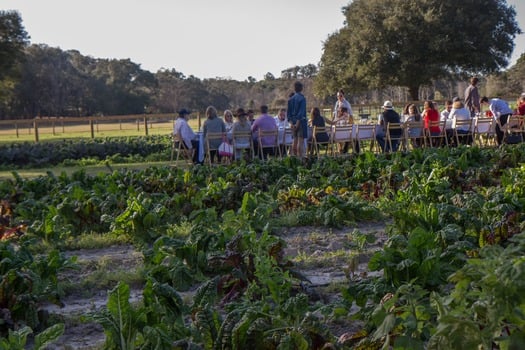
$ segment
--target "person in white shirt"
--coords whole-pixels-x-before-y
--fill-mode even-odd
[[[445,108],[440,114],[440,119],[441,121],[445,121],[449,119],[449,117],[452,107],[453,103],[452,100],[447,100],[445,103]]]
[[[289,127],[289,125],[288,121],[286,117],[286,110],[285,108],[281,108],[278,113],[274,118],[276,125],[278,129],[285,129]]]
[[[233,121],[233,114],[231,110],[225,110],[223,114],[223,119],[225,126],[226,130],[227,131],[225,132],[230,134],[232,130],[234,122]]]
[[[448,118],[452,121],[452,125],[456,125],[456,121],[471,120],[471,113],[464,105],[462,101],[458,100],[454,102]],[[471,127],[463,125],[455,127],[458,134],[467,134],[471,132]],[[466,141],[467,144],[471,144],[472,140],[469,136]],[[455,144],[455,139],[451,141]],[[448,136],[448,131],[447,134]]]
[[[200,143],[198,137],[194,132],[189,125],[187,121],[188,117],[192,113],[188,110],[184,108],[178,111],[178,117],[174,123],[174,127],[173,134],[179,137],[184,143],[188,150],[195,149],[193,153],[193,164],[202,164],[199,160],[199,153]]]
[[[349,102],[345,99],[344,95],[344,91],[341,88],[337,93],[337,100],[335,104],[333,114],[333,119],[331,120],[336,120],[340,111],[342,107],[346,107],[348,115],[353,119],[353,114],[351,106]]]
[[[485,104],[489,106],[489,109],[495,119],[500,121],[496,125],[496,136],[497,144],[501,145],[503,138],[505,132],[501,130],[500,126],[504,126],[507,122],[508,118],[514,113],[506,101],[498,98],[494,98],[489,100],[485,95],[480,100],[480,106]]]

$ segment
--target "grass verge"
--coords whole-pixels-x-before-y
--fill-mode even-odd
[[[160,161],[158,162],[128,163],[122,164],[103,164],[83,166],[72,166],[70,167],[60,166],[38,169],[23,169],[0,171],[0,180],[5,180],[14,179],[13,172],[18,173],[23,178],[35,178],[41,176],[46,176],[49,172],[57,176],[58,176],[65,172],[69,176],[75,172],[81,170],[85,170],[88,175],[96,175],[101,172],[110,174],[114,170],[125,169],[143,170],[147,168],[155,166],[158,167],[175,165],[175,162],[165,161]]]

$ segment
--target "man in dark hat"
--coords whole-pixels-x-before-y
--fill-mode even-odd
[[[181,140],[183,141],[187,149],[190,150],[194,149],[193,156],[193,164],[203,164],[199,160],[199,153],[200,143],[198,137],[191,128],[188,123],[188,118],[191,113],[192,112],[184,108],[178,111],[178,117],[175,122],[174,127],[173,134]]]

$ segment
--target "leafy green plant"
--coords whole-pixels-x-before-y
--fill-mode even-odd
[[[58,273],[65,270],[75,268],[74,259],[68,259],[56,250],[35,257],[31,252],[32,240],[24,239],[15,245],[8,241],[0,242],[0,308],[7,310],[8,317],[4,317],[4,322],[1,329],[2,333],[6,333],[9,324],[24,324],[34,329],[39,326],[45,326],[38,313],[40,302],[49,301],[60,305],[60,299],[63,294],[58,282]]]
[[[439,313],[436,331],[430,342],[430,348],[470,348],[481,347],[486,349],[497,348],[513,349],[523,347],[525,343],[525,297],[522,292],[525,287],[525,262],[523,258],[525,250],[525,234],[521,233],[509,239],[511,244],[504,248],[498,245],[489,245],[480,250],[479,257],[471,259],[460,269],[449,277],[449,281],[454,283],[454,288],[449,294],[435,299],[436,308]]]
[[[150,243],[160,236],[159,227],[167,213],[166,207],[163,203],[164,196],[159,194],[157,200],[142,192],[136,194],[134,198],[129,198],[127,208],[120,215],[116,217],[113,226],[113,230],[123,234],[130,235],[134,241],[138,244]]]
[[[29,326],[25,326],[15,331],[10,330],[6,338],[0,338],[0,350],[25,350],[27,343],[27,337],[33,333],[33,331]],[[46,349],[46,346],[49,345],[60,337],[64,333],[65,327],[63,323],[58,323],[35,335],[33,344],[32,345],[32,349],[37,350],[41,350]]]
[[[426,230],[422,228],[417,228],[406,235],[400,235],[398,234],[391,236],[385,244],[383,251],[376,252],[372,257],[369,263],[369,268],[374,271],[382,270],[384,275],[384,279],[390,284],[397,287],[405,283],[412,281],[426,288],[435,289],[444,284],[451,273],[463,265],[466,258],[466,246],[459,244],[452,244],[443,248],[437,241],[438,237],[431,231]]]
[[[106,336],[105,349],[131,350],[136,348],[138,333],[146,324],[146,315],[142,307],[135,307],[129,302],[130,294],[129,286],[119,282],[115,288],[109,292],[107,308],[99,313],[94,313],[87,316],[87,319],[93,320],[103,325]]]
[[[422,349],[434,331],[434,324],[431,319],[435,319],[436,313],[431,307],[429,300],[429,292],[419,286],[409,283],[403,285],[398,288],[395,294],[386,294],[381,301],[376,307],[372,314],[372,321],[376,327],[372,337],[372,341],[379,341],[383,342],[383,349],[388,349],[390,345],[397,349]]]
[[[154,135],[141,137],[120,137],[89,139],[68,139],[35,143],[30,142],[7,144],[0,144],[0,167],[5,167],[9,169],[27,167],[43,167],[61,164],[71,165],[76,164],[86,164],[86,159],[91,162],[117,158],[119,162],[144,160],[156,154],[166,154],[169,149],[169,135]]]

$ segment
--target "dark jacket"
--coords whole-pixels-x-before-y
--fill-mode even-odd
[[[392,109],[388,109],[383,112],[381,124],[386,133],[387,124],[390,123],[400,123],[400,117],[398,113],[394,110]],[[391,132],[391,136],[401,136],[401,134],[402,130],[398,129],[393,129]]]
[[[312,121],[312,126],[323,127],[325,127],[325,121],[323,117],[321,116],[316,116]],[[328,134],[325,132],[320,132],[315,135],[316,137],[317,142],[319,142],[323,143],[328,142],[329,138]]]

